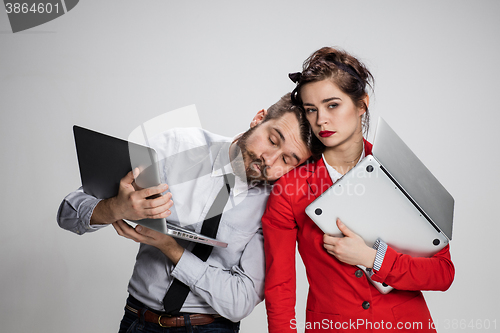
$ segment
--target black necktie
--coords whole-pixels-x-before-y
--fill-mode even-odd
[[[207,215],[209,218],[205,219],[200,233],[208,237],[215,238],[217,233],[218,228],[223,210],[229,198],[230,190],[234,185],[234,174],[224,174],[225,184],[219,192]],[[165,312],[172,315],[178,315],[179,312],[190,290],[190,288],[180,281],[176,279],[174,279],[163,300]],[[203,261],[206,261],[212,252],[213,247],[205,244],[197,243],[191,252]]]

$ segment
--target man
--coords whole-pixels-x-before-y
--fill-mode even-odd
[[[118,234],[141,243],[128,289],[129,295],[119,332],[157,332],[160,327],[173,327],[174,332],[191,332],[194,325],[202,332],[218,328],[217,332],[235,332],[239,330],[239,321],[250,313],[257,304],[263,300],[264,274],[263,239],[260,222],[270,190],[269,184],[310,158],[308,146],[310,136],[307,123],[296,107],[292,106],[289,93],[267,110],[260,110],[250,124],[250,129],[235,139],[222,137],[197,128],[169,130],[151,139],[150,143],[159,155],[159,168],[166,184],[135,191],[133,182],[138,171],[131,172],[121,180],[118,196],[102,201],[84,193],[81,188],[65,197],[59,209],[57,219],[62,228],[81,234],[112,224]],[[209,220],[218,214],[219,220],[215,238],[229,244],[227,248],[204,247],[188,241],[176,240],[169,236],[141,226],[132,227],[122,220],[137,220],[147,218],[163,218],[201,233]],[[211,206],[225,190],[229,186],[229,196],[215,214]],[[227,185],[231,177],[235,174],[234,185]],[[164,193],[168,189],[167,193],[153,199],[148,197]]]

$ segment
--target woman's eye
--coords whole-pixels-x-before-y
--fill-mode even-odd
[[[273,138],[269,138],[270,143],[274,146],[276,146],[276,143],[271,139]]]
[[[311,113],[316,111],[316,109],[306,109],[306,113]]]
[[[286,159],[283,155],[283,162],[286,164],[288,164]]]
[[[331,108],[335,108],[339,105],[335,103],[333,104],[331,104],[327,107]]]

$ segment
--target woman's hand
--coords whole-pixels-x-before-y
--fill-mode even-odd
[[[368,268],[372,268],[373,266],[376,254],[376,250],[367,246],[361,237],[349,229],[342,223],[340,219],[337,219],[337,226],[344,236],[345,237],[337,237],[326,234],[323,236],[324,246],[328,253],[336,257],[340,261],[350,265],[362,265]]]

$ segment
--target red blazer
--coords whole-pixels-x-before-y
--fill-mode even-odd
[[[323,246],[323,233],[305,213],[305,208],[332,184],[330,177],[322,159],[306,165],[289,172],[275,184],[262,220],[265,243],[266,263],[265,297],[268,316],[269,332],[296,332],[296,328],[305,327],[307,332],[322,332],[339,331],[368,332],[402,328],[398,331],[436,332],[430,314],[423,296],[420,290],[447,290],[454,279],[454,267],[451,260],[448,246],[430,258],[418,258],[396,252],[389,246],[380,270],[371,277],[375,280],[386,283],[396,288],[384,296],[376,290],[364,274],[357,267],[345,264],[326,252]],[[296,285],[295,256],[296,242],[306,269],[309,286],[309,291],[306,310],[306,323],[298,323],[295,319]],[[371,154],[371,144],[365,141],[365,155]]]

